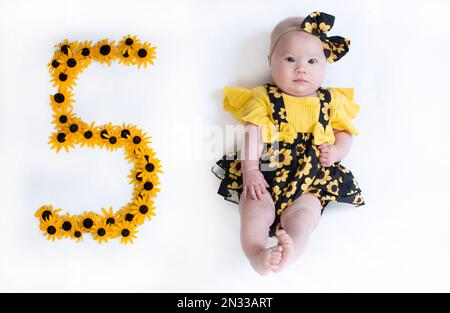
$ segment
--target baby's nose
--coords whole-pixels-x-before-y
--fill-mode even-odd
[[[298,65],[300,66],[297,66],[295,71],[298,73],[306,73],[306,71],[305,67],[301,66],[303,65]]]

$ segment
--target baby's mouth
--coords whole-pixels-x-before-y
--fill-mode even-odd
[[[294,83],[307,83],[308,81],[304,79],[301,78],[293,80]]]

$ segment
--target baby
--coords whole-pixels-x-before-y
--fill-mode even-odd
[[[314,12],[305,18],[295,17],[286,19],[277,24],[271,35],[271,45],[268,57],[273,83],[251,89],[225,87],[224,108],[233,114],[247,128],[241,151],[225,155],[212,170],[222,180],[218,192],[228,200],[239,203],[241,220],[241,242],[243,250],[255,271],[262,275],[281,271],[298,259],[304,252],[311,235],[318,223],[324,207],[331,201],[343,202],[359,206],[364,204],[358,184],[350,171],[340,164],[351,148],[353,135],[358,135],[358,131],[350,122],[359,112],[359,105],[353,102],[353,88],[322,88],[327,63],[333,63],[345,55],[349,49],[350,41],[338,36],[328,37],[326,33],[333,27],[334,17],[322,12]],[[278,242],[275,246],[267,247],[269,235],[275,235]]]

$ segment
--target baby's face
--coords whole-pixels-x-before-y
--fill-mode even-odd
[[[326,58],[323,49],[322,41],[318,37],[302,31],[291,31],[284,35],[278,43],[272,54],[271,61],[271,71],[272,77],[276,85],[289,95],[300,97],[309,96],[317,96],[315,91],[321,86],[325,76],[326,64]]]

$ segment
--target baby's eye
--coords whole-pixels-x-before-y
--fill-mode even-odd
[[[292,57],[287,57],[285,60],[289,62],[295,62],[295,59]]]
[[[311,59],[309,60],[308,61],[309,64],[314,64],[318,62],[317,59]]]

